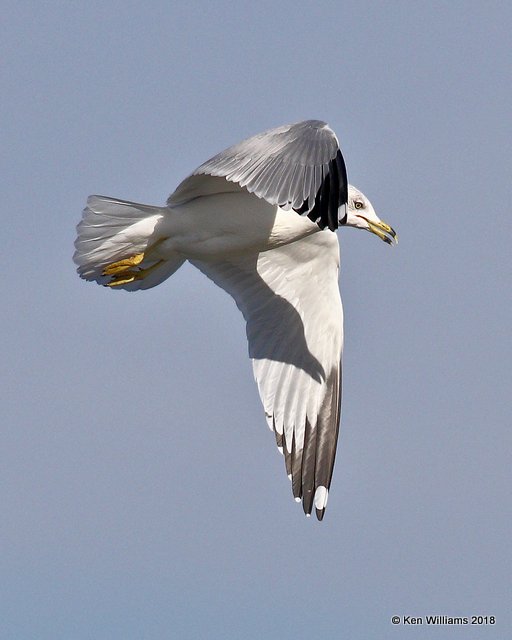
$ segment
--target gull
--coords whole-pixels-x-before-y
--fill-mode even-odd
[[[336,228],[354,227],[372,232],[390,245],[398,239],[391,226],[379,219],[366,195],[348,183],[346,168],[337,137],[328,124],[314,119],[266,130],[223,151],[201,165],[177,186],[164,206],[153,206],[94,195],[89,197],[77,230],[74,259],[79,275],[114,290],[140,291],[160,284],[187,260],[231,296],[245,318],[249,352],[266,419],[283,456],[295,501],[300,502],[307,517],[314,511],[319,521],[324,517],[334,466],[340,422],[343,333],[343,312],[338,283],[340,256]]]

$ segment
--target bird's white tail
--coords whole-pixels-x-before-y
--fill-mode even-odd
[[[167,255],[164,260],[155,249],[164,238],[158,233],[159,225],[165,214],[165,208],[118,200],[102,196],[89,196],[81,221],[77,227],[78,234],[75,243],[76,250],[73,258],[78,267],[77,271],[82,278],[95,281],[103,285],[132,291],[155,286],[174,273],[184,262],[184,258],[177,254]]]

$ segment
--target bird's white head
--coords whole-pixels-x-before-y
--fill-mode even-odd
[[[348,193],[347,213],[343,225],[364,229],[370,231],[389,244],[393,244],[393,241],[398,243],[398,237],[395,231],[386,223],[380,220],[376,214],[370,201],[363,193],[353,186],[349,184]]]

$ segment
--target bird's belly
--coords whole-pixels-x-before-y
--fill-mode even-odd
[[[198,259],[220,259],[247,253],[261,252],[293,242],[320,230],[316,224],[292,211],[286,211],[244,191],[239,192],[218,194],[197,198],[177,207],[166,210],[165,218],[162,222],[161,232],[164,237],[160,250],[164,253],[168,251],[179,253],[186,257]]]

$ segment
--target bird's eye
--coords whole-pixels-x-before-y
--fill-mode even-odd
[[[362,209],[364,206],[364,205],[363,201],[360,200],[356,200],[354,203],[354,208],[360,210],[358,209]]]

